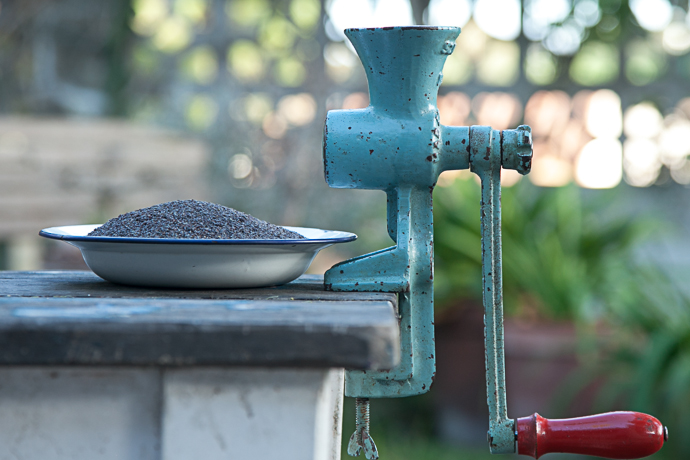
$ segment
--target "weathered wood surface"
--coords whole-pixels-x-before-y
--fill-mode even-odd
[[[62,272],[0,272],[0,364],[161,365],[170,366],[217,365],[247,365],[293,367],[341,367],[363,369],[394,367],[399,358],[399,337],[395,295],[384,293],[337,293],[324,291],[321,277],[307,276],[282,287],[247,290],[158,290],[119,286],[102,280],[89,272],[66,271]]]
[[[219,289],[207,290],[185,289],[160,289],[119,285],[103,280],[90,271],[38,271],[34,272],[0,271],[0,296],[57,297],[157,298],[195,299],[299,300],[326,301],[387,301],[397,306],[397,296],[391,293],[347,292],[333,292],[324,290],[323,277],[319,275],[304,275],[298,279],[285,285],[258,289]]]

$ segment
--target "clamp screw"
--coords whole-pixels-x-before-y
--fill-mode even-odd
[[[375,444],[369,433],[369,410],[370,406],[368,398],[356,398],[356,429],[350,438],[347,451],[350,456],[358,456],[363,448],[366,459],[371,460],[376,460],[379,458],[377,449]]]

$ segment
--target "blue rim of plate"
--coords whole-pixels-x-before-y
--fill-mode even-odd
[[[310,230],[317,230],[323,232],[341,234],[342,236],[327,238],[315,238],[268,240],[248,239],[190,239],[156,238],[116,237],[69,235],[50,232],[50,230],[57,229],[66,229],[72,227],[83,227],[83,225],[77,225],[75,226],[62,226],[43,229],[39,232],[39,236],[51,239],[66,241],[85,242],[122,243],[147,244],[183,244],[206,245],[279,245],[330,244],[350,242],[357,239],[357,235],[353,233],[341,231],[334,231],[303,227],[283,227],[289,230],[296,231],[301,229]]]

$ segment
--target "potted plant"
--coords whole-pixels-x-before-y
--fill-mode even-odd
[[[540,188],[522,180],[518,185],[503,190],[502,203],[503,271],[507,396],[511,416],[526,416],[538,410],[548,417],[588,415],[601,381],[581,363],[598,358],[604,340],[612,340],[613,335],[609,321],[623,293],[630,292],[638,280],[620,273],[632,270],[635,249],[657,226],[654,221],[614,212],[620,190],[586,191],[573,185],[559,188]],[[480,189],[473,180],[456,180],[450,186],[439,188],[435,196],[435,245],[437,300],[437,348],[438,370],[434,393],[442,432],[454,423],[457,428],[444,433],[461,441],[463,432],[473,439],[486,427],[481,286]],[[579,374],[579,385],[565,376]],[[569,404],[553,404],[553,399],[568,400]],[[569,390],[578,397],[565,398]]]

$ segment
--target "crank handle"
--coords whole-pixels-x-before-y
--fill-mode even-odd
[[[667,428],[663,426],[659,420],[649,415],[636,412],[610,412],[602,414],[569,419],[558,419],[550,420],[542,417],[538,414],[517,419],[516,430],[518,453],[536,458],[548,453],[570,453],[597,456],[612,459],[635,459],[652,455],[660,449],[668,437]]]

